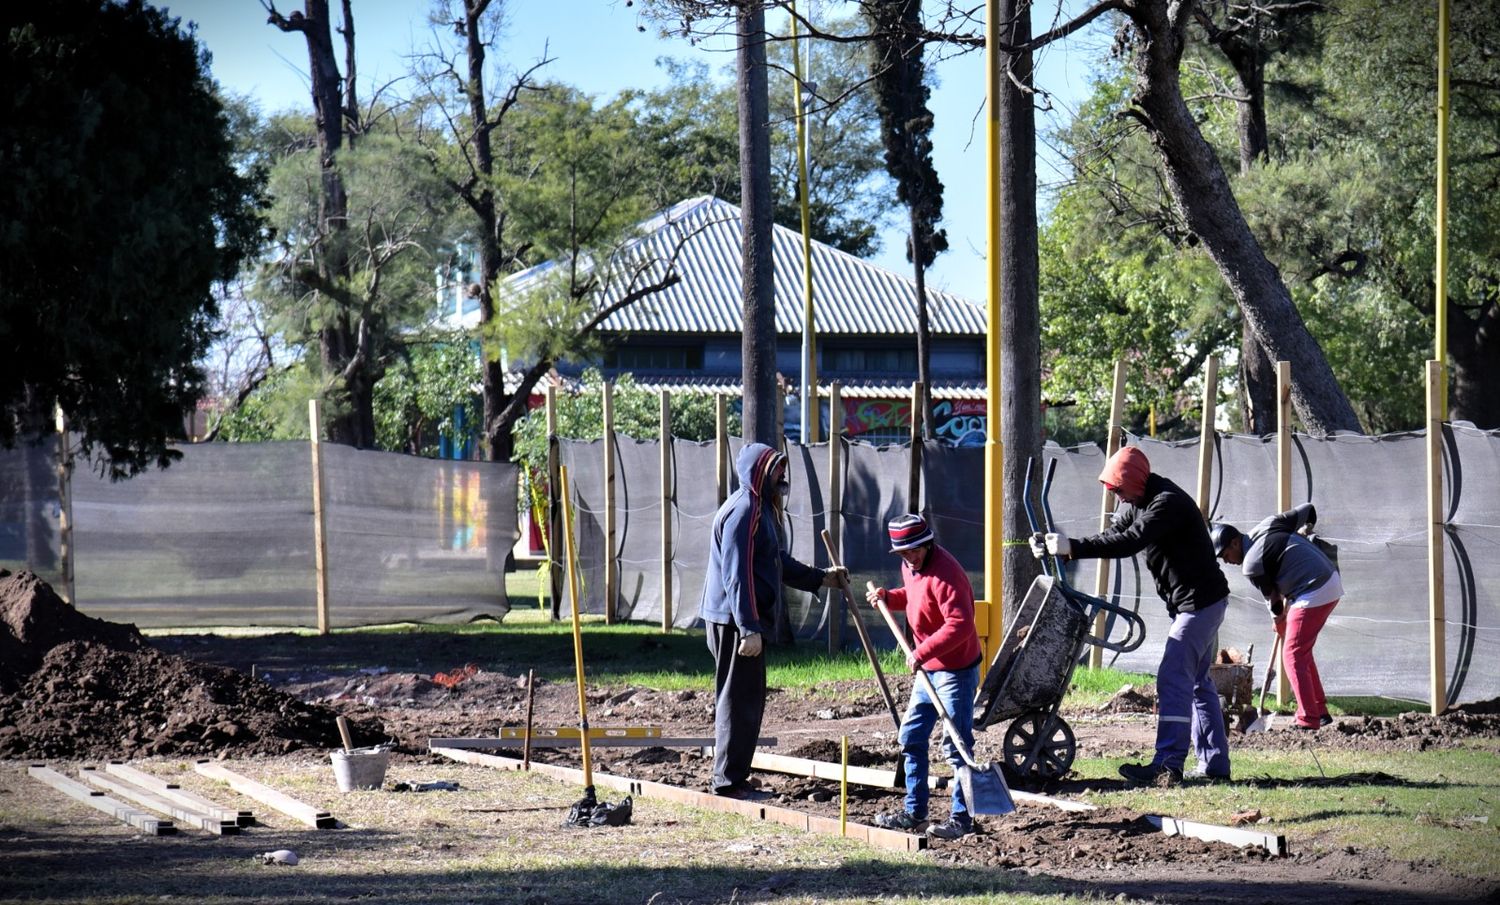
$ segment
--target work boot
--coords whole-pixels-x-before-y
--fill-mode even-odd
[[[976,833],[976,829],[972,820],[963,820],[951,817],[943,823],[933,825],[928,828],[926,833],[928,837],[953,840]]]
[[[1200,769],[1196,769],[1183,775],[1185,780],[1201,783],[1214,784],[1223,784],[1232,782],[1231,774],[1210,774]]]
[[[755,802],[768,800],[773,797],[771,793],[751,787],[747,784],[737,784],[726,787],[715,789],[714,794],[718,796],[738,800]]]
[[[1328,714],[1325,714],[1320,717],[1320,727],[1325,727],[1330,725],[1334,722],[1332,717]]]
[[[1119,767],[1119,774],[1133,785],[1168,787],[1182,784],[1183,776],[1181,770],[1158,764],[1124,764]]]
[[[876,827],[910,833],[920,832],[927,822],[925,818],[918,817],[905,810],[890,812],[877,815],[873,821]]]

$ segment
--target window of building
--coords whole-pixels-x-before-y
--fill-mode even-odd
[[[607,368],[619,371],[671,371],[702,370],[704,361],[702,345],[632,345],[615,348],[606,353],[604,363]]]
[[[824,369],[829,372],[854,373],[894,373],[906,375],[913,374],[917,371],[917,354],[915,348],[890,348],[840,347],[830,345],[825,351]]]

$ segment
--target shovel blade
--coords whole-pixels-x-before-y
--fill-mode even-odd
[[[1247,734],[1254,733],[1267,732],[1271,730],[1274,724],[1277,714],[1273,711],[1265,711],[1245,730]]]
[[[956,771],[968,807],[974,814],[1003,815],[1015,811],[1014,802],[1007,786],[996,764],[981,764],[976,770],[962,765]]]

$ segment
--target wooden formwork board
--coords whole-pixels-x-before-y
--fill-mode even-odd
[[[241,827],[254,825],[253,811],[226,807],[200,795],[183,789],[177,783],[115,760],[105,765],[105,771],[139,787],[152,791],[160,797],[180,804],[190,809],[200,811],[223,820],[231,820]]]
[[[839,764],[768,753],[758,752],[752,757],[751,768],[835,781],[839,781],[843,774],[843,766]],[[895,770],[886,770],[864,767],[851,766],[847,768],[848,781],[856,784],[890,788],[897,787]]]
[[[716,795],[666,784],[595,773],[595,783],[619,788],[639,797],[666,800],[716,812],[737,814],[751,819],[768,821],[826,835],[840,835],[840,820],[804,814],[791,809]],[[902,851],[913,851],[926,849],[926,837],[846,822],[846,835],[883,849]],[[509,770],[522,770],[522,762],[516,759],[483,754],[469,750],[433,747],[431,752],[463,763]],[[583,783],[582,770],[532,762],[531,771],[568,782]]]
[[[94,767],[80,767],[79,776],[89,783],[148,809],[171,817],[175,823],[219,835],[235,835],[240,831],[237,822],[186,807],[157,795],[151,791],[133,785],[115,777],[106,776]]]
[[[590,736],[590,747],[645,747],[712,748],[715,743],[714,737],[607,736]],[[457,737],[429,737],[429,748],[468,749],[494,749],[521,748],[527,743],[523,733],[515,736],[502,729],[502,736],[493,738]],[[530,740],[531,748],[576,748],[581,746],[581,738],[576,734],[554,736],[533,734]],[[773,737],[758,739],[757,745],[774,746],[779,742]]]
[[[195,771],[210,778],[225,782],[237,792],[317,829],[335,828],[340,824],[329,812],[318,809],[277,790],[236,773],[218,764],[200,760],[194,764]]]
[[[1204,840],[1229,844],[1240,847],[1253,846],[1263,848],[1271,855],[1283,857],[1289,854],[1289,849],[1284,835],[1200,823],[1159,815],[1146,815],[1146,819],[1166,835],[1181,835]]]
[[[156,817],[110,797],[43,765],[32,765],[27,768],[29,776],[86,805],[109,815],[151,835],[174,835],[177,830],[172,820]]]

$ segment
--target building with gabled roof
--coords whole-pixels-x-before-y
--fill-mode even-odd
[[[608,317],[599,330],[609,350],[601,362],[560,362],[557,371],[565,378],[578,376],[585,366],[598,366],[606,377],[630,372],[638,386],[742,395],[742,221],[739,207],[708,195],[681,202],[643,224],[621,256],[636,263],[652,259],[644,279],[658,279],[671,263],[680,281]],[[845,403],[845,431],[879,443],[905,439],[909,430],[911,388],[917,374],[915,286],[913,280],[821,243],[811,243],[818,382],[826,420],[827,386],[837,380]],[[954,443],[983,441],[986,317],[983,307],[955,294],[927,288],[935,426],[940,437]],[[803,301],[803,242],[796,230],[773,226],[773,276],[778,368],[791,392],[796,392],[800,365]],[[507,278],[503,292],[523,292],[540,284],[557,265],[549,261]],[[449,318],[469,327],[478,325],[478,299],[449,292]],[[626,288],[612,284],[604,292],[601,305],[620,297]],[[798,434],[794,403],[787,408],[789,434]]]

